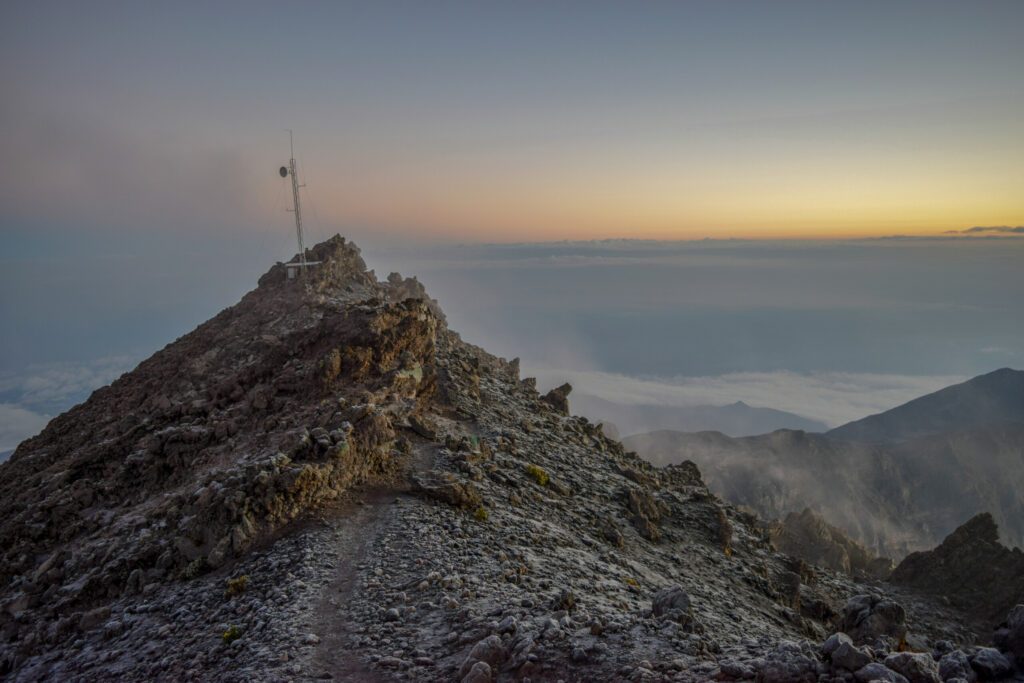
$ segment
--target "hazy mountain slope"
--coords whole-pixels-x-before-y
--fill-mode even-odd
[[[664,431],[625,438],[623,444],[659,466],[692,459],[698,464],[712,490],[736,505],[746,505],[770,520],[810,507],[878,554],[895,558],[934,546],[964,520],[980,512],[991,512],[1002,530],[1004,543],[1019,546],[1024,544],[1024,424],[1004,422],[984,428],[922,437],[888,445],[835,440],[821,435],[787,431],[736,440],[717,433],[692,434]]]
[[[764,524],[710,494],[693,463],[657,470],[603,435],[597,426],[566,411],[567,386],[541,397],[531,379],[520,379],[518,366],[462,341],[415,280],[376,281],[354,246],[336,237],[308,253],[323,265],[294,283],[276,265],[242,301],[165,348],[24,443],[0,471],[0,676],[12,681],[203,680],[231,681],[388,680],[450,681],[817,680],[820,672],[838,672],[816,646],[794,643],[842,627],[882,656],[905,636],[968,643],[978,640],[959,612],[917,596],[874,586],[870,595],[844,575],[809,567],[772,550]]]
[[[974,429],[1001,422],[1024,422],[1024,371],[1003,368],[919,398],[885,412],[855,421],[826,432],[829,437],[836,439],[875,442],[892,442],[934,434]]]
[[[771,524],[772,544],[779,550],[815,565],[827,567],[860,577],[886,578],[893,567],[891,560],[874,556],[862,545],[850,539],[843,531],[828,523],[819,515],[807,507],[801,513],[791,512],[782,520]]]
[[[717,431],[730,436],[744,436],[762,434],[781,429],[796,429],[808,431],[824,431],[826,424],[794,414],[769,408],[753,407],[741,402],[723,406],[708,405],[684,407],[673,406],[620,404],[584,393],[573,394],[573,410],[595,421],[609,420],[618,428],[621,434],[634,434],[663,429],[691,432],[702,431]]]

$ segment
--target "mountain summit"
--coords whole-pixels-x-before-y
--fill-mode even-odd
[[[568,384],[542,395],[518,367],[461,340],[417,281],[394,274],[379,282],[352,244],[337,236],[306,254],[322,264],[293,281],[278,263],[247,296],[52,422],[0,467],[0,672],[9,680],[281,681],[298,680],[536,681],[711,680],[817,681],[823,676],[895,679],[906,643],[947,648],[976,643],[984,628],[926,594],[894,593],[885,583],[869,586],[773,551],[767,526],[712,495],[691,461],[660,469],[642,461],[587,420],[568,414]],[[995,661],[990,654],[952,650],[970,666]],[[798,640],[825,640],[824,648]]]

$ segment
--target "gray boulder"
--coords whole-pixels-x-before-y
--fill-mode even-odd
[[[488,681],[492,671],[497,669],[508,657],[508,653],[499,636],[491,634],[474,645],[459,671],[459,677],[465,679],[476,669],[478,664],[483,663],[487,665]]]
[[[828,657],[842,644],[845,643],[853,644],[852,639],[846,634],[841,632],[837,632],[828,637],[821,646],[821,652],[823,656]]]
[[[906,612],[902,606],[890,599],[868,594],[861,594],[850,598],[844,608],[839,626],[841,631],[846,633],[858,644],[870,644],[882,637],[889,637],[899,642],[905,637],[907,629],[905,624]]]
[[[886,667],[901,674],[912,683],[941,683],[936,663],[929,653],[902,652],[890,654],[884,661]]]
[[[809,652],[805,652],[798,643],[790,641],[780,641],[776,647],[762,662],[759,680],[765,683],[815,683],[818,679],[818,662]]]
[[[873,662],[854,672],[854,678],[860,683],[870,683],[876,681],[882,681],[888,683],[909,683],[904,676],[894,671],[879,663]]]
[[[461,679],[461,683],[489,683],[493,680],[491,668],[484,662],[480,661],[473,664],[469,671]]]
[[[984,647],[979,649],[970,660],[971,666],[977,672],[979,680],[986,681],[995,681],[1007,676],[1012,669],[1012,664],[1008,658],[994,648]]]
[[[954,650],[944,655],[943,655],[938,664],[938,673],[941,680],[946,681],[959,678],[971,682],[977,680],[977,676],[971,667],[970,662],[966,654],[959,650]]]
[[[691,615],[691,603],[688,595],[680,586],[676,585],[657,592],[652,601],[652,613],[657,617],[665,617],[680,620],[688,619]]]
[[[831,655],[831,660],[833,667],[847,670],[852,672],[857,671],[872,662],[872,658],[865,650],[847,642],[842,642]]]

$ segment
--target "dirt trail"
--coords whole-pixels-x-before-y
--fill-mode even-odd
[[[314,622],[321,639],[311,658],[310,669],[319,678],[343,681],[362,681],[373,682],[393,680],[354,655],[352,619],[348,612],[351,597],[357,588],[358,565],[368,558],[377,539],[393,518],[399,504],[414,504],[419,501],[409,493],[407,485],[367,489],[357,503],[340,510],[326,520],[335,536],[334,546],[339,557],[333,580],[328,583],[315,611]],[[406,475],[421,473],[429,469],[434,461],[436,445],[423,441],[415,445]]]

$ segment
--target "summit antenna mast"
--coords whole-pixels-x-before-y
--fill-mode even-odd
[[[293,209],[288,210],[294,213],[296,231],[299,253],[299,267],[304,271],[307,266],[303,236],[300,202],[299,189],[306,186],[299,184],[297,172],[297,165],[294,156],[293,133],[289,128],[290,152],[289,167],[282,166],[279,171],[281,177],[291,177],[291,181],[293,198]]]

